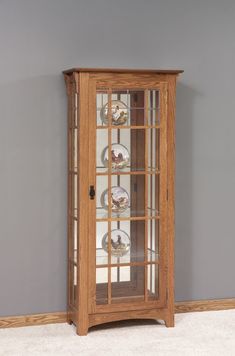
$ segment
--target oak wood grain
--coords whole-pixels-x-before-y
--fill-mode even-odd
[[[169,73],[174,74],[178,74],[183,73],[183,70],[179,69],[137,69],[119,68],[73,68],[63,71],[63,73],[67,74],[75,72],[99,72],[108,73],[106,72],[113,73],[149,73],[153,74],[162,73],[167,74]]]
[[[188,301],[176,302],[175,305],[175,312],[178,313],[194,312],[205,311],[211,311],[222,310],[235,309],[235,298],[232,298],[228,299],[220,299],[204,300]]]
[[[168,289],[168,296],[167,300],[168,310],[167,320],[166,324],[170,327],[174,326],[174,245],[175,223],[175,99],[176,77],[171,76],[167,76],[168,84],[168,94],[167,117],[167,143],[168,141],[167,150],[167,185],[168,199],[167,204],[168,204],[167,227],[167,239],[166,246],[167,250],[168,266],[167,281]]]
[[[77,333],[80,335],[86,335],[88,330],[88,282],[89,278],[88,273],[88,248],[89,226],[88,214],[89,206],[89,183],[88,179],[89,175],[89,167],[87,163],[87,157],[89,150],[89,141],[88,136],[89,122],[87,119],[87,115],[89,111],[89,73],[80,73],[79,78],[80,99],[79,106],[79,158],[78,162],[79,168],[79,207],[78,211],[79,219],[79,223],[78,227],[79,231],[79,242],[78,265],[78,302],[79,300],[78,308],[79,312],[78,317]]]
[[[113,313],[119,313],[119,318],[129,318],[129,313],[145,317],[161,313],[164,307],[164,319],[167,326],[174,326],[174,272],[173,268],[174,260],[173,250],[174,226],[174,129],[175,85],[176,77],[182,71],[172,70],[160,70],[92,69],[83,68],[65,71],[68,97],[72,95],[71,84],[74,78],[76,91],[79,91],[79,124],[75,123],[78,127],[78,136],[79,142],[77,154],[79,164],[77,168],[78,174],[74,174],[76,167],[69,167],[69,174],[77,177],[78,193],[77,199],[78,203],[77,215],[74,215],[73,205],[70,201],[69,215],[72,222],[77,217],[79,237],[77,262],[78,272],[77,287],[75,291],[75,296],[79,300],[78,307],[79,312],[73,308],[68,308],[70,319],[76,324],[78,335],[85,335],[90,327],[90,318],[95,315],[97,323],[103,319],[98,315],[107,314],[106,320],[113,319]],[[96,154],[96,130],[104,127],[97,127],[96,118],[96,102],[95,98],[97,89],[108,93],[108,109],[109,124],[106,128],[108,133],[109,155],[111,157],[111,133],[114,128],[111,121],[111,94],[113,90],[132,90],[132,93],[141,91],[146,94],[142,107],[145,107],[145,118],[149,112],[147,106],[149,89],[160,90],[160,124],[156,124],[160,133],[160,162],[160,169],[156,176],[160,176],[159,192],[160,200],[159,201],[160,215],[153,216],[147,216],[148,194],[148,154],[149,128],[155,126],[144,121],[142,112],[138,110],[140,117],[136,123],[137,116],[132,115],[131,126],[119,126],[119,131],[129,128],[137,130],[132,135],[131,144],[133,153],[131,158],[133,164],[136,155],[139,162],[135,162],[136,168],[141,162],[141,167],[145,167],[143,174],[130,174],[131,184],[136,183],[137,187],[136,202],[143,212],[143,216],[119,217],[113,217],[111,213],[111,184],[112,172],[110,159],[107,173],[108,177],[109,206],[108,217],[97,219],[95,209],[95,202],[91,203],[88,194],[90,184],[95,186],[96,174],[95,158]],[[154,299],[148,290],[147,277],[147,259],[140,265],[129,264],[132,271],[131,278],[128,285],[120,283],[111,283],[111,244],[110,240],[111,222],[131,221],[136,241],[136,251],[147,251],[148,222],[154,218],[160,222],[160,258],[155,265],[159,267],[159,297]],[[100,285],[96,287],[95,271],[96,267],[95,258],[96,221],[106,221],[108,225],[109,236],[108,279],[108,295],[104,296],[104,288]],[[69,272],[70,296],[72,291],[74,296],[73,274]],[[73,111],[73,97],[68,99]],[[73,195],[73,183],[68,190]],[[167,201],[167,188],[170,195],[169,201]],[[108,304],[101,304],[104,299],[108,300]],[[132,193],[132,203],[135,204],[135,198]],[[69,253],[69,260],[74,257]],[[69,245],[73,248],[73,243]],[[71,240],[71,231],[69,233]]]
[[[65,311],[63,312],[48,313],[14,316],[4,317],[0,317],[0,328],[23,327],[25,326],[42,325],[57,323],[66,323],[67,319],[67,312]],[[235,309],[235,298],[229,298],[227,299],[198,300],[192,301],[184,301],[175,303],[175,313],[199,312],[208,311],[230,310]],[[97,319],[93,313],[89,317],[89,324],[95,320],[107,320],[108,322],[108,317],[109,313],[102,313],[101,316],[99,312],[99,318]],[[153,317],[157,319],[161,317],[166,319],[166,310],[159,309],[160,313],[158,315],[156,309],[154,309],[156,313]],[[133,310],[133,318],[139,318],[144,312]],[[122,319],[115,319],[117,320],[128,319],[125,312],[124,312],[118,316]],[[111,315],[110,321],[115,320],[114,316]],[[113,313],[117,316],[118,312]],[[146,318],[149,318],[149,315],[146,315]]]
[[[18,316],[0,317],[0,328],[20,327],[25,326],[41,325],[57,323],[65,323],[67,320],[67,312],[58,312],[54,313],[46,313],[40,314],[24,315]]]

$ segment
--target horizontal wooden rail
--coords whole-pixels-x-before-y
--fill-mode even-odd
[[[138,171],[133,171],[125,172],[119,171],[115,172],[115,171],[110,173],[112,175],[143,175],[147,174],[148,175],[152,175],[156,174],[156,175],[160,174],[160,171],[158,170],[151,170],[153,171],[147,170]],[[96,175],[99,176],[105,176],[109,175],[109,173],[108,171],[104,172],[97,172]]]
[[[146,217],[147,216],[137,217],[123,217],[101,218],[96,218],[97,223],[98,222],[113,221],[138,221],[151,220],[155,220],[153,219],[159,220],[160,218],[160,216],[158,215],[154,216],[150,216]]]
[[[137,126],[131,125],[108,126],[98,125],[97,128],[98,129],[116,130],[123,129],[159,129],[161,128],[160,125],[135,125]]]

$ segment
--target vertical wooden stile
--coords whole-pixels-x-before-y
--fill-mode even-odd
[[[79,168],[79,207],[78,211],[79,217],[79,250],[78,267],[79,265],[78,273],[79,289],[78,287],[79,298],[78,296],[79,304],[79,311],[78,316],[77,331],[79,335],[87,335],[89,323],[88,316],[88,290],[87,286],[89,285],[88,280],[88,237],[89,239],[88,230],[89,218],[88,214],[89,206],[89,183],[87,178],[89,175],[89,166],[87,161],[89,149],[89,136],[88,132],[89,126],[88,114],[89,110],[89,73],[83,72],[85,73],[79,73],[77,80],[79,79],[80,96],[79,115],[79,160],[78,164]]]
[[[167,168],[167,178],[168,203],[167,201],[168,206],[167,225],[168,229],[167,252],[168,265],[167,282],[168,297],[167,298],[167,309],[166,326],[170,327],[174,327],[174,236],[175,226],[174,228],[175,220],[175,100],[176,80],[176,76],[167,75],[168,83],[168,107],[167,130],[168,136],[167,143],[168,141],[167,160],[168,163]]]

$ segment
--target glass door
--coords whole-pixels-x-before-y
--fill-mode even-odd
[[[94,135],[96,156],[94,160],[95,172],[95,198],[92,204],[95,221],[95,227],[91,236],[90,247],[95,260],[95,284],[93,301],[95,305],[95,311],[105,307],[111,310],[121,304],[121,308],[137,305],[163,304],[166,296],[165,276],[166,266],[166,209],[167,205],[166,176],[166,101],[167,89],[165,83],[157,83],[149,88],[146,80],[140,88],[136,88],[136,83],[127,87],[120,87],[117,81],[116,85],[104,87],[95,86],[93,102],[95,109],[94,116],[96,120]]]

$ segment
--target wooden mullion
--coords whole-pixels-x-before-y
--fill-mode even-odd
[[[160,219],[160,216],[151,216],[145,217],[147,216],[144,216],[140,217],[125,217],[127,218],[122,217],[114,218],[116,217],[108,218],[97,218],[96,221],[99,222],[117,221],[140,221],[152,219]]]
[[[117,281],[119,284],[120,280],[120,267],[118,263],[117,268]],[[117,130],[117,143],[120,144],[120,138],[121,140],[120,135],[121,131],[119,130]],[[117,185],[120,186],[120,174],[117,174]],[[120,229],[120,221],[117,221],[117,229]],[[120,93],[118,93],[117,98],[119,101],[121,98],[121,97]],[[118,258],[119,263],[120,262],[120,258]]]
[[[108,266],[109,264],[108,271],[108,304],[111,304],[111,269],[110,264],[111,266],[111,227],[112,209],[111,196],[112,178],[111,174],[112,170],[112,155],[111,150],[112,150],[111,146],[112,142],[112,132],[110,128],[112,124],[112,114],[111,110],[112,102],[112,96],[111,98],[112,92],[110,88],[108,91],[108,219],[109,217],[108,224]]]
[[[145,219],[144,248],[145,262],[149,261],[148,260],[148,220],[146,220]],[[148,217],[148,174],[145,173],[145,204],[144,202],[145,208],[145,218],[147,219]],[[147,303],[148,297],[148,290],[147,286],[148,280],[148,269],[147,265],[145,265],[144,270],[144,298]],[[149,170],[148,169],[148,129],[145,129],[145,171]],[[148,120],[148,90],[144,90],[144,102],[145,106],[144,113],[145,123],[146,125],[146,120]]]
[[[152,173],[153,167],[153,129],[150,129],[150,146],[149,144],[150,150],[150,170]],[[154,215],[152,214],[153,210],[153,177],[151,174],[150,179],[150,215]],[[151,256],[151,260],[152,262],[152,258],[153,240],[153,230],[152,226],[153,222],[152,220],[149,220],[150,224],[150,244]],[[150,94],[150,106],[152,109],[153,105],[153,93],[151,89]],[[153,123],[153,113],[151,109],[150,118],[150,124],[152,127]],[[151,267],[150,280],[150,291],[152,291],[152,269]]]

